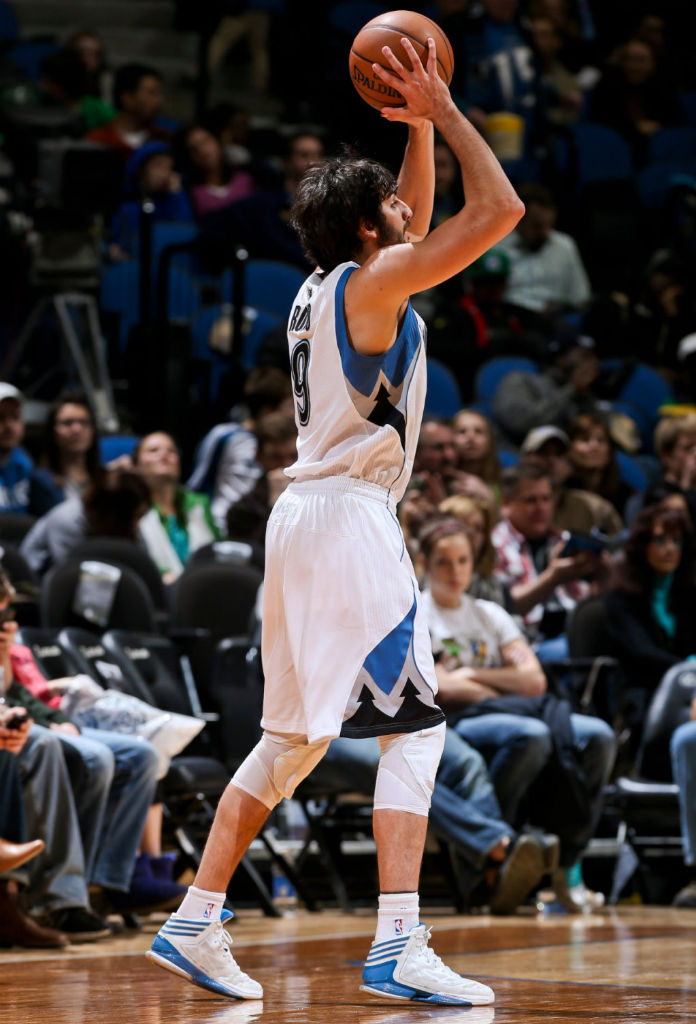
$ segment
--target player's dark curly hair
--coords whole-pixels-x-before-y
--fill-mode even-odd
[[[361,218],[370,224],[379,227],[383,224],[384,218],[380,206],[384,199],[396,192],[396,180],[390,171],[375,161],[341,156],[310,168],[300,181],[291,213],[292,222],[297,230],[308,257],[327,273],[341,263],[355,259],[361,248],[358,233]]]

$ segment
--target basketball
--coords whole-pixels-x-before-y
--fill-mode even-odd
[[[398,10],[379,15],[364,25],[354,40],[349,54],[349,69],[352,83],[359,94],[369,105],[377,109],[387,106],[403,106],[403,99],[400,93],[380,80],[373,72],[372,66],[373,62],[393,71],[382,52],[382,46],[388,45],[398,59],[409,71],[413,67],[400,42],[402,36],[409,39],[424,65],[428,58],[427,38],[432,36],[436,45],[438,74],[449,85],[451,81],[454,67],[454,59],[451,45],[445,34],[434,21],[419,13],[405,10]]]

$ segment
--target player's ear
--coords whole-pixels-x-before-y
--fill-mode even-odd
[[[364,218],[360,218],[360,221],[358,231],[358,238],[361,243],[363,243],[369,240],[373,240],[377,238],[377,227],[373,224]]]

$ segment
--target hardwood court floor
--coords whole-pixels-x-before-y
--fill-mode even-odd
[[[361,963],[372,936],[373,918],[363,914],[347,916],[332,912],[311,915],[301,911],[275,922],[247,910],[231,928],[235,954],[245,970],[264,984],[264,1001],[240,1002],[224,1000],[151,965],[142,955],[158,925],[151,918],[142,932],[48,954],[23,950],[0,951],[0,1020],[5,1024],[204,1024],[318,1024],[530,1024],[684,1024],[696,1021],[696,911],[628,907],[587,917],[521,916],[499,919],[428,913],[436,950],[459,972],[488,982],[496,992],[496,1007],[467,1009],[421,1006],[374,998],[358,991]]]

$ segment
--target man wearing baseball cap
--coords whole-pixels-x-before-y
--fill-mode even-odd
[[[23,396],[15,386],[6,382],[0,382],[0,512],[26,513],[40,517],[58,502],[58,496],[35,474],[33,460],[21,446],[25,430],[22,410]]]
[[[621,519],[611,503],[599,495],[580,489],[567,487],[566,482],[573,471],[567,454],[571,443],[566,433],[555,425],[547,424],[531,429],[523,440],[520,450],[523,460],[539,464],[549,473],[553,487],[554,505],[553,526],[559,530],[590,532],[595,528],[610,536],[619,532],[623,525]]]

